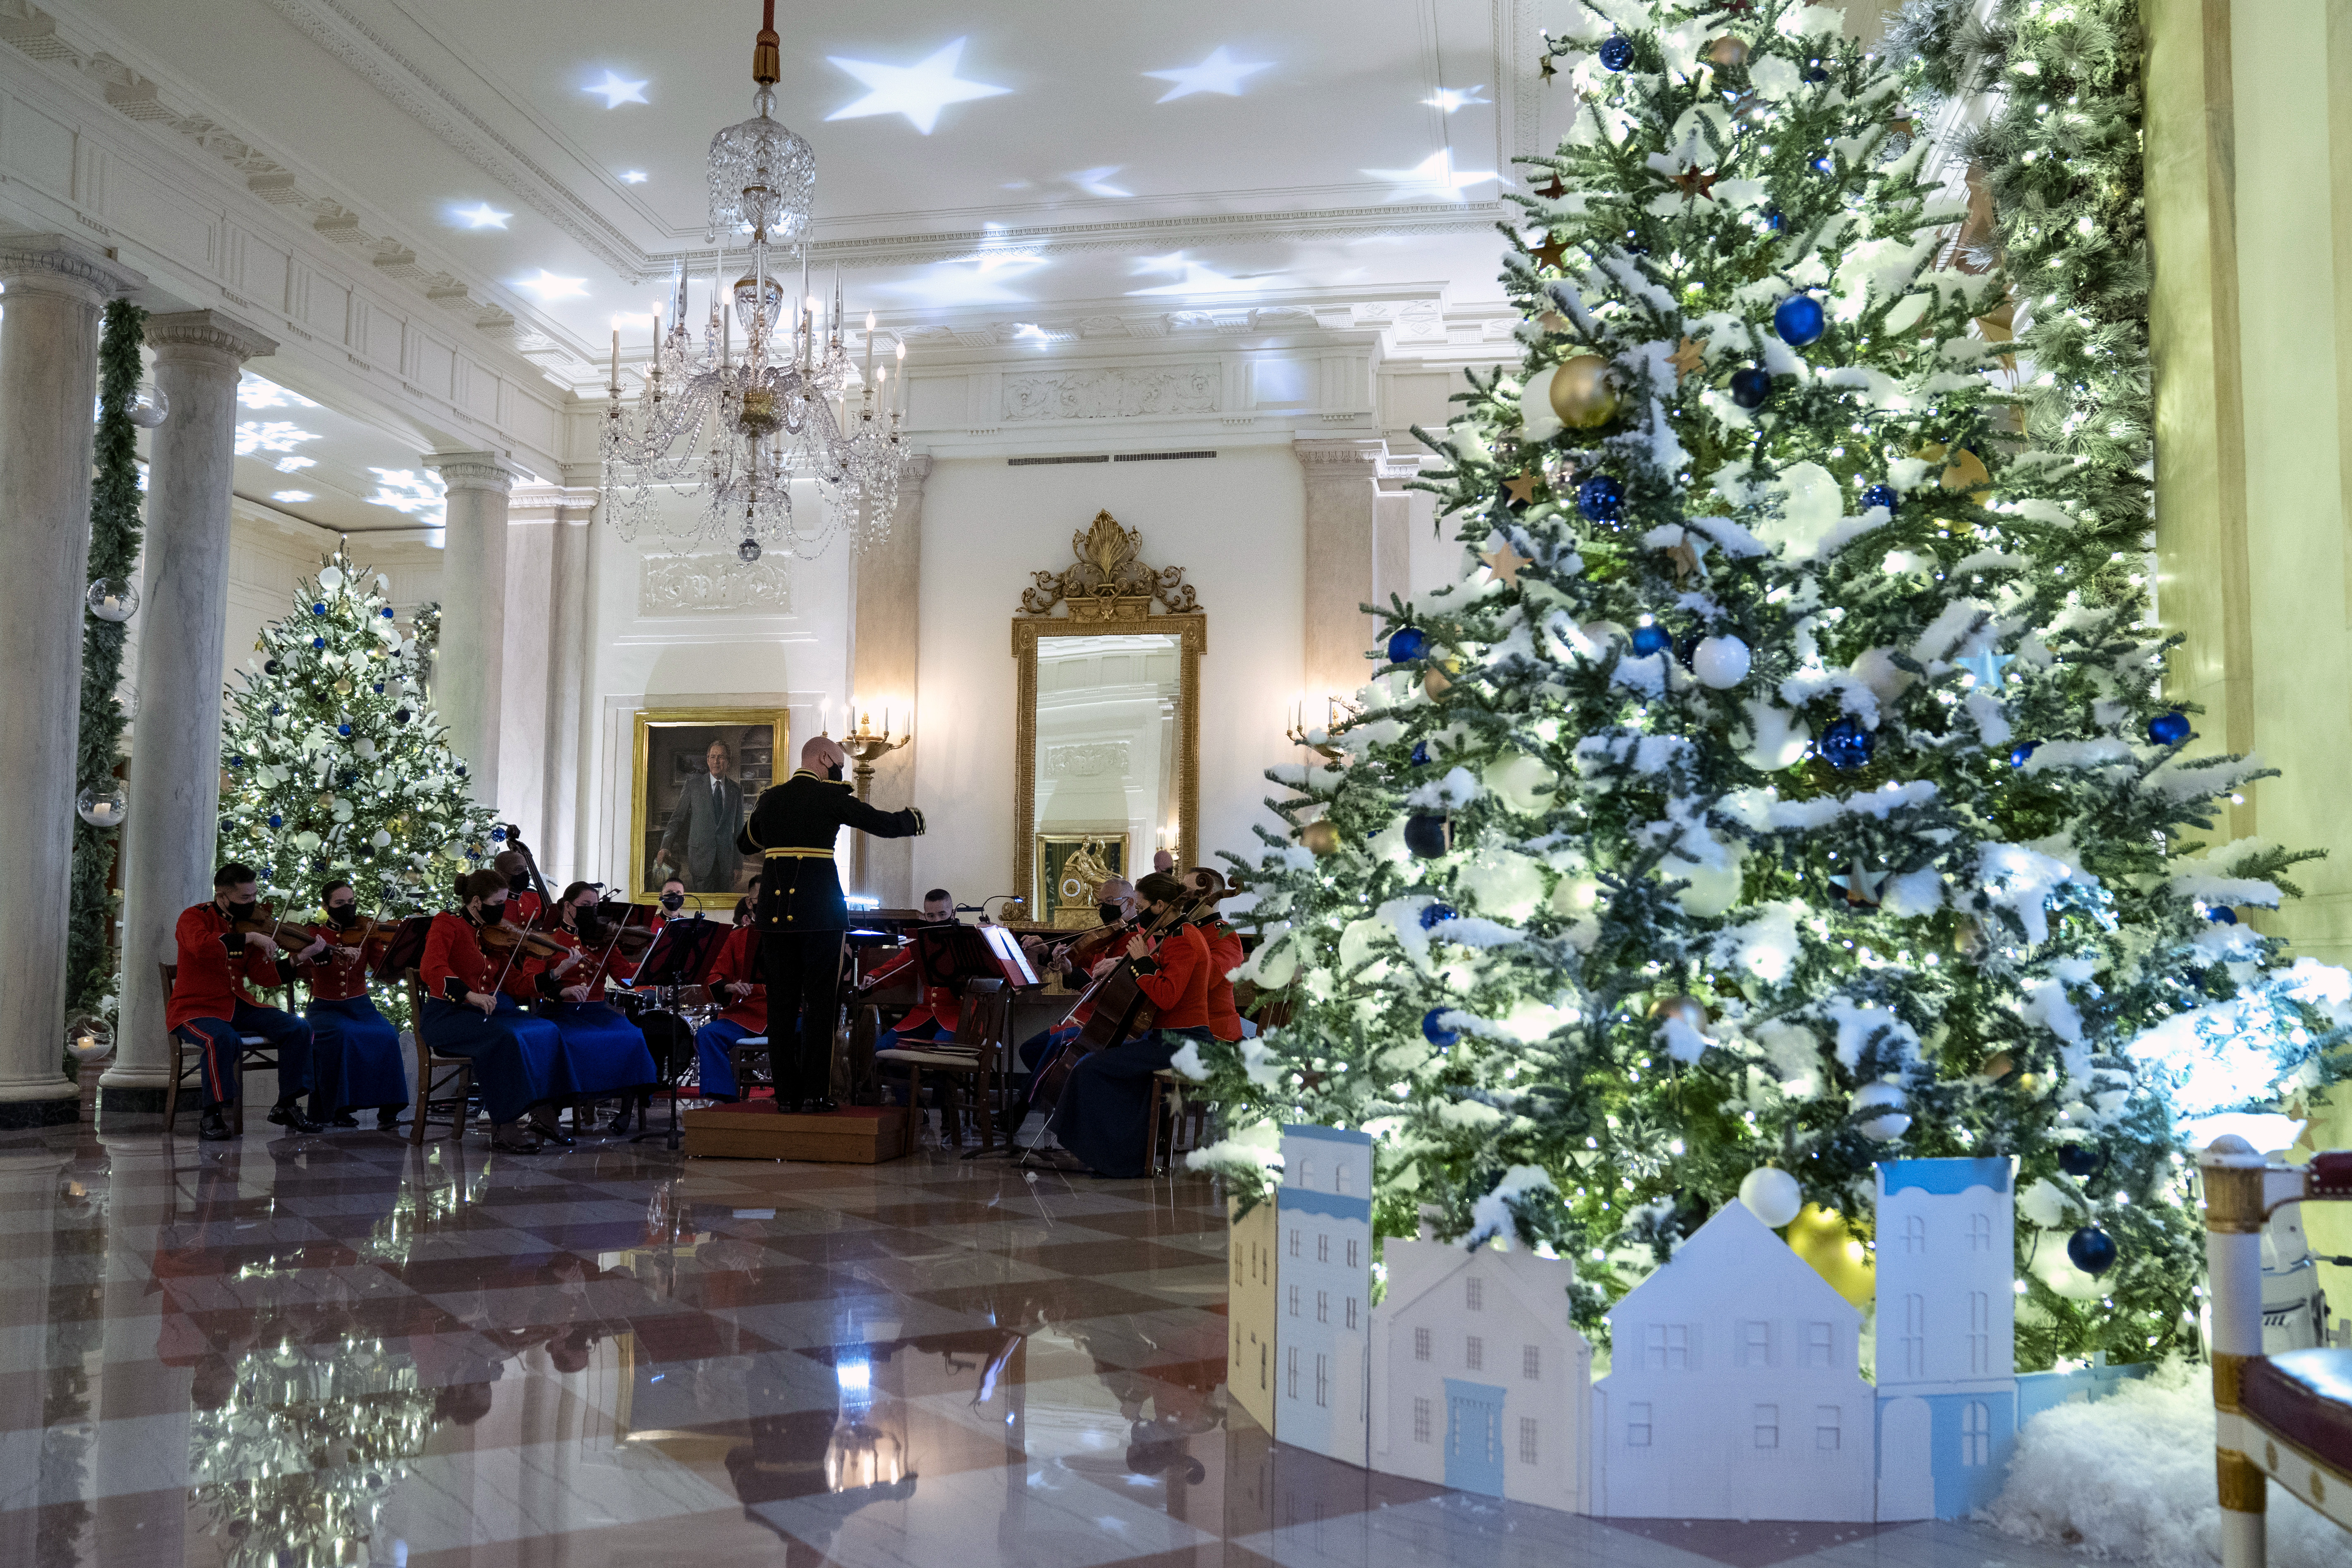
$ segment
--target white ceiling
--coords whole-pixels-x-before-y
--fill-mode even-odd
[[[915,338],[974,323],[1072,323],[1113,313],[1440,297],[1448,307],[1498,300],[1494,202],[1512,153],[1556,135],[1567,108],[1534,75],[1536,32],[1566,0],[1210,0],[1175,8],[1100,0],[1019,0],[985,8],[921,0],[818,6],[786,0],[778,117],[809,140],[819,160],[814,252],[821,275],[840,264],[851,307]],[[601,384],[605,336],[617,322],[639,354],[671,263],[688,255],[707,285],[702,159],[713,131],[749,115],[756,0],[659,5],[602,0],[68,0],[181,89],[219,107],[235,132],[540,333],[522,345],[556,378],[591,396]],[[906,111],[839,116],[960,44],[951,79],[1003,91],[902,95]],[[588,89],[608,75],[643,97],[614,105]],[[488,208],[505,226],[474,227],[462,214]]]

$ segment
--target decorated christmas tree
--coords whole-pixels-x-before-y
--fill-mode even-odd
[[[404,635],[383,596],[388,583],[338,550],[296,594],[294,613],[266,628],[226,704],[219,858],[252,863],[263,875],[263,896],[293,919],[311,918],[330,880],[351,880],[363,913],[386,919],[443,907],[455,876],[481,863],[498,834],[488,811],[470,799],[466,774],[422,689],[414,638]]]
[[[1839,12],[1768,0],[1724,8],[1603,0],[1552,53],[1580,101],[1572,134],[1533,169],[1503,277],[1523,316],[1517,368],[1472,375],[1428,479],[1465,545],[1463,579],[1417,605],[1393,602],[1372,677],[1322,743],[1326,763],[1276,771],[1292,830],[1247,867],[1264,938],[1247,976],[1290,997],[1292,1019],[1263,1038],[1179,1056],[1222,1102],[1226,1137],[1197,1162],[1247,1180],[1273,1163],[1276,1124],[1314,1121],[1376,1135],[1378,1230],[1410,1236],[1424,1205],[1456,1240],[1502,1234],[1578,1260],[1583,1326],[1717,1207],[1742,1197],[1833,1274],[1849,1244],[1869,1245],[1874,1161],[1892,1156],[2017,1158],[2021,1365],[2089,1353],[2147,1360],[2192,1336],[2200,1256],[2177,1120],[2261,1104],[2318,1080],[2352,1011],[2343,973],[2284,956],[2235,911],[2278,901],[2295,853],[2255,840],[2203,847],[2216,802],[2262,773],[2251,761],[2189,755],[2194,720],[2161,698],[2165,642],[2127,605],[2078,592],[2084,464],[2037,445],[1988,372],[2000,351],[1973,322],[2006,291],[2001,276],[1937,268],[1964,213],[1923,179],[1927,146],[1891,147],[1897,81],[1841,34]]]

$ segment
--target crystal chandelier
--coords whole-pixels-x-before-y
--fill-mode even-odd
[[[678,268],[667,334],[656,310],[654,354],[633,408],[623,404],[616,329],[601,454],[605,513],[625,539],[647,527],[675,534],[658,518],[657,488],[706,498],[699,523],[688,532],[689,543],[735,538],[746,563],[777,543],[813,559],[842,534],[863,547],[887,535],[904,464],[904,344],[897,347],[897,382],[873,365],[873,316],[867,315],[862,368],[845,345],[842,296],[836,277],[829,312],[809,289],[806,247],[814,184],[814,157],[805,140],[771,118],[781,60],[772,0],[766,0],[754,53],[755,117],[719,132],[709,149],[709,242],[714,246],[710,312],[699,344],[687,325],[687,269]],[[792,489],[804,480],[816,496],[818,526],[805,529],[796,521]],[[777,264],[792,250],[799,254],[801,288],[788,302]],[[743,274],[727,287],[729,243],[740,236],[749,247]]]

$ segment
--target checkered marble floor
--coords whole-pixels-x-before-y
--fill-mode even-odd
[[[488,1154],[480,1140],[419,1150],[373,1131],[279,1138],[257,1117],[243,1141],[214,1146],[140,1125],[95,1127],[0,1136],[0,1563],[38,1568],[380,1564],[413,1568],[698,1568],[742,1563],[877,1568],[1417,1568],[1433,1563],[1490,1568],[2035,1568],[2083,1561],[1962,1526],[1857,1527],[1594,1521],[1447,1492],[1279,1447],[1223,1396],[1224,1236],[1217,1191],[1199,1178],[1106,1184],[926,1152],[878,1168],[695,1160],[613,1140],[528,1159]]]

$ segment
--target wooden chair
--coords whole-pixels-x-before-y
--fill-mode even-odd
[[[450,1141],[462,1142],[473,1090],[471,1058],[434,1053],[426,1040],[424,1024],[425,1004],[419,972],[412,967],[404,973],[412,1021],[412,1036],[415,1047],[415,1099],[410,1139],[414,1146],[425,1142],[427,1121],[436,1098],[452,1109],[437,1119],[450,1125]]]
[[[773,1061],[769,1035],[763,1034],[742,1037],[729,1047],[729,1058],[735,1076],[739,1098],[748,1099],[752,1082],[748,1068],[749,1060],[755,1058],[761,1060],[770,1084],[773,1082]]]
[[[1152,1175],[1164,1174],[1177,1154],[1199,1147],[1206,1127],[1209,1101],[1200,1098],[1188,1098],[1185,1091],[1195,1083],[1171,1068],[1162,1068],[1152,1074],[1147,1133],[1146,1171]],[[1163,1156],[1163,1127],[1166,1133]]]
[[[203,1064],[203,1047],[186,1042],[176,1030],[168,1032],[174,1068],[166,1092],[164,1133],[174,1132],[177,1106],[182,1090],[193,1071],[201,1094]],[[277,1053],[260,1036],[240,1035],[238,1054],[232,1068],[236,1078],[236,1093],[230,1115],[232,1131],[241,1138],[244,1131],[244,1096],[242,1083],[245,1066],[250,1065],[276,1068]],[[167,1011],[176,975],[177,964],[161,962],[158,966]]]
[[[2318,1347],[2263,1354],[2262,1256],[2263,1226],[2271,1211],[2292,1202],[2352,1200],[2352,1151],[2318,1153],[2305,1168],[2270,1164],[2242,1138],[2221,1137],[2199,1156],[2205,1192],[2214,1400],[2217,1411],[2217,1459],[2223,1568],[2261,1568],[2265,1561],[2266,1483],[2275,1480],[2325,1517],[2352,1531],[2352,1349]]]
[[[1002,979],[967,980],[955,1039],[950,1046],[929,1043],[874,1053],[875,1063],[906,1066],[910,1077],[909,1105],[919,1115],[924,1072],[939,1074],[951,1093],[958,1080],[970,1083],[979,1116],[982,1150],[993,1149],[992,1092],[1007,1075],[1008,997]],[[961,1144],[961,1113],[952,1098],[942,1109],[942,1131]]]

